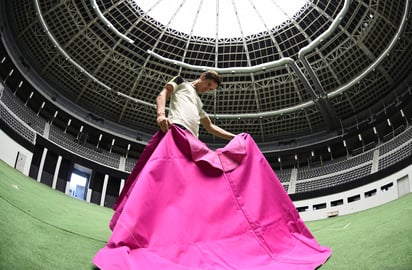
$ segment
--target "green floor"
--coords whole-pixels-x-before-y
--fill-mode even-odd
[[[0,270],[51,269],[71,269],[95,269],[91,261],[95,253],[103,246],[110,235],[108,223],[112,214],[112,210],[71,198],[60,192],[54,190],[27,177],[0,161]],[[326,264],[319,269],[326,270],[352,269],[407,270],[412,269],[412,193],[388,204],[355,214],[307,223],[309,227],[319,242],[332,248],[333,254]]]

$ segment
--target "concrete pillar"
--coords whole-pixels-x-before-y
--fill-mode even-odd
[[[124,187],[125,183],[125,179],[121,179],[121,181],[119,191],[119,196],[122,191]]]
[[[88,188],[86,199],[86,201],[90,203],[91,201],[92,189],[90,188]]]
[[[65,194],[70,196],[70,178],[69,181],[66,182]]]
[[[45,148],[44,147],[43,152],[40,164],[38,171],[37,178],[37,182],[41,182],[41,178],[42,176],[44,165],[48,150],[49,149]]]
[[[105,174],[104,181],[103,185],[101,198],[100,205],[100,206],[104,206],[105,199],[106,195],[107,187],[109,176],[108,174]]]
[[[56,189],[57,179],[58,181],[58,176],[61,164],[62,158],[63,157],[59,155],[58,158],[56,166],[54,173],[52,185],[53,190],[54,189]]]

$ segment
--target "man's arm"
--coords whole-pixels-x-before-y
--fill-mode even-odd
[[[166,103],[170,96],[173,91],[173,87],[169,84],[167,84],[159,94],[156,99],[156,112],[157,116],[156,120],[158,125],[163,132],[165,132],[170,128],[171,124],[169,120],[166,116],[166,112],[165,111],[166,107]]]
[[[212,123],[209,117],[207,116],[205,117],[200,119],[200,121],[204,128],[210,133],[215,136],[225,139],[230,140],[235,137],[235,134],[233,134],[223,129]]]

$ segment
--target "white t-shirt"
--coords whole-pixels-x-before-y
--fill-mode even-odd
[[[195,89],[190,82],[185,81],[181,76],[177,76],[167,83],[173,87],[173,91],[170,97],[169,105],[170,109],[168,116],[169,119],[172,123],[179,124],[187,128],[193,134],[197,137],[199,136],[199,131],[200,119],[207,117],[207,113],[203,109],[203,104]]]

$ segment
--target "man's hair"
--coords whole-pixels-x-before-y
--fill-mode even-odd
[[[218,87],[221,85],[221,78],[218,72],[217,72],[213,70],[209,70],[203,73],[205,75],[205,79],[209,79],[214,81],[216,82]]]

